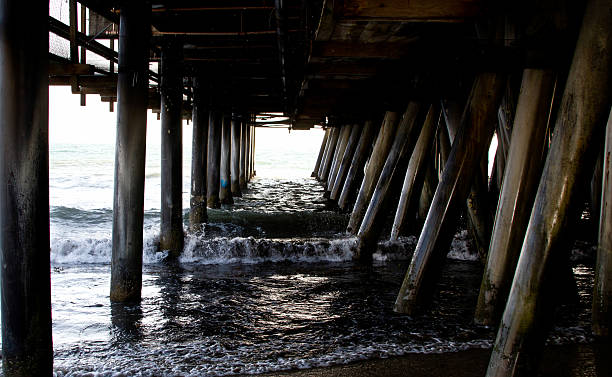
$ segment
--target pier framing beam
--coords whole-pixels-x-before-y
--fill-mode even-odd
[[[424,124],[421,130],[417,141],[414,150],[411,155],[403,183],[402,190],[395,216],[390,238],[392,240],[397,240],[406,220],[407,216],[412,216],[413,221],[416,217],[416,211],[418,208],[418,195],[422,192],[424,180],[428,162],[427,158],[430,154],[432,148],[437,125],[440,117],[440,111],[438,106],[432,105],[428,113]]]
[[[234,197],[242,197],[240,181],[240,163],[241,149],[240,147],[242,131],[239,114],[233,112],[231,122],[231,192]]]
[[[194,89],[192,117],[193,126],[192,137],[192,156],[191,179],[190,220],[190,226],[191,230],[196,230],[200,229],[201,225],[207,221],[207,205],[206,201],[207,181],[207,156],[208,134],[208,125],[209,117],[205,105],[205,95],[202,86],[202,81],[198,78],[194,78],[193,89]]]
[[[210,208],[220,208],[219,190],[220,176],[221,141],[223,113],[219,111],[209,111],[209,117],[208,140],[207,192],[207,206]]]
[[[247,129],[246,115],[244,116],[240,124],[241,131],[240,144],[240,164],[239,183],[241,189],[247,189],[246,154]]]
[[[183,86],[182,67],[182,55],[183,45],[181,40],[171,40],[162,48],[161,65],[161,83],[160,87],[161,97],[161,216],[160,249],[169,251],[169,256],[176,257],[182,252],[183,246],[182,195],[182,93]]]
[[[339,138],[333,160],[328,179],[326,183],[326,195],[329,196],[333,188],[340,165],[347,145],[349,140],[352,126],[347,124],[341,127]]]
[[[332,186],[330,197],[330,199],[335,201],[338,199],[346,177],[360,136],[363,128],[361,124],[356,124],[351,127],[350,136],[343,155],[339,165],[338,173],[336,175],[335,181]]]
[[[319,180],[323,182],[327,182],[333,159],[337,144],[339,141],[340,132],[340,128],[336,127],[332,129],[332,133],[330,138],[329,147],[327,150],[326,155],[324,159],[324,163],[322,165],[321,175],[319,176]]]
[[[474,83],[471,99],[462,125],[455,139],[441,179],[438,185],[412,259],[395,303],[395,311],[413,315],[427,296],[441,267],[452,238],[459,203],[465,203],[474,175],[479,168],[482,157],[492,137],[499,104],[506,75],[494,73],[480,73]]]
[[[580,32],[555,125],[553,139],[540,181],[511,289],[487,371],[486,377],[504,377],[517,375],[532,367],[527,359],[542,346],[543,339],[536,335],[541,313],[545,306],[546,286],[551,287],[551,274],[556,268],[563,256],[556,252],[563,248],[564,238],[568,223],[574,216],[586,176],[592,172],[584,167],[594,164],[610,110],[612,95],[612,3],[608,0],[592,0],[587,3]]]
[[[384,118],[368,164],[363,179],[347,228],[348,233],[356,234],[359,228],[377,182],[386,160],[389,151],[392,145],[398,122],[398,114],[395,112],[387,111]]]
[[[1,273],[2,357],[4,376],[51,376],[53,357],[51,331],[51,294],[50,279],[48,121],[48,23],[48,3],[30,3],[14,1],[0,2],[0,54],[2,61],[0,68],[0,171],[0,227],[2,231],[0,238]]]
[[[593,333],[597,336],[610,338],[612,335],[612,165],[612,110],[611,110],[607,125],[604,157],[602,199],[596,267],[592,313]]]
[[[231,113],[223,113],[221,144],[220,177],[219,199],[221,203],[226,205],[233,204],[233,201],[231,189],[231,144]]]
[[[122,5],[120,19],[119,52],[119,70],[117,86],[118,103],[117,110],[117,131],[115,165],[112,246],[111,279],[110,300],[114,302],[139,301],[141,297],[142,275],[144,189],[145,175],[146,116],[148,101],[148,70],[149,42],[151,26],[150,21],[150,6],[144,1],[130,1]]]
[[[315,166],[311,175],[311,177],[316,177],[320,166],[321,162],[325,149],[330,132],[330,128],[326,129],[324,135],[321,145],[319,153],[316,161]]]
[[[338,206],[341,210],[346,211],[348,207],[351,195],[353,191],[354,185],[358,178],[368,157],[368,152],[371,145],[375,129],[373,121],[367,120],[364,125],[361,135],[353,156],[348,173],[343,185],[338,201]]]
[[[356,258],[362,262],[370,263],[376,247],[376,242],[380,233],[382,222],[379,215],[384,209],[385,201],[399,162],[402,157],[411,155],[415,145],[416,137],[423,125],[418,118],[422,105],[421,103],[412,101],[407,107],[397,128],[393,142],[385,161],[384,165],[379,177],[358,232],[358,245],[356,253]]]
[[[551,104],[555,83],[555,74],[549,71],[528,69],[523,72],[523,81],[515,118],[507,164],[504,176],[504,184],[501,192],[486,265],[475,315],[475,323],[492,326],[498,323],[504,308],[518,259],[529,217],[546,154],[545,141]]]

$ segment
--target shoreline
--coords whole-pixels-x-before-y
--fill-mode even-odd
[[[348,364],[263,374],[266,377],[411,377],[480,377],[485,375],[491,349],[471,349],[452,353],[422,354],[409,354],[402,356],[384,359],[366,360]],[[556,346],[546,346],[537,376],[546,377],[606,377],[612,375],[612,344],[587,343]]]

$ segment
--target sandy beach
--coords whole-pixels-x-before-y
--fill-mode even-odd
[[[410,354],[400,357],[385,359],[371,360],[326,368],[319,368],[279,373],[265,374],[269,377],[398,377],[480,377],[485,375],[491,349],[473,349],[461,352],[438,354]],[[545,350],[538,377],[607,377],[612,375],[612,349],[611,345],[593,344],[583,344],[581,345],[549,346]]]

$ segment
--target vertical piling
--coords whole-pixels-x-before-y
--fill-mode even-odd
[[[422,126],[417,119],[422,106],[420,102],[410,102],[400,121],[395,134],[393,143],[390,149],[381,172],[357,234],[358,238],[358,245],[355,257],[362,262],[370,262],[374,251],[379,232],[380,226],[379,215],[383,209],[385,200],[399,161],[403,155],[411,155],[416,141],[416,136]]]
[[[242,196],[240,184],[240,158],[241,126],[239,114],[233,112],[231,123],[231,191],[233,196],[238,197]]]
[[[339,138],[340,130],[337,126],[332,129],[331,139],[327,153],[325,157],[325,162],[322,167],[321,175],[319,178],[319,180],[325,183],[327,181],[331,167],[333,158]]]
[[[252,128],[251,141],[251,175],[253,178],[256,174],[255,167],[255,147],[256,131],[256,127],[254,124]],[[253,120],[253,121],[255,125],[255,116]]]
[[[222,126],[221,145],[220,176],[220,182],[219,197],[221,204],[233,204],[233,200],[231,190],[231,135],[231,113],[224,113],[223,116]]]
[[[457,203],[465,203],[475,172],[479,168],[482,156],[489,144],[493,133],[496,115],[505,79],[504,75],[493,73],[481,73],[475,81],[468,110],[463,118],[462,125],[454,140],[450,155],[437,188],[408,270],[395,303],[395,311],[410,314],[415,312],[431,286],[450,244],[456,220]]]
[[[240,170],[239,177],[240,189],[247,189],[246,166],[246,150],[247,130],[246,132],[247,126],[247,116],[244,116],[240,124],[241,131],[240,142],[240,153],[239,160],[240,158],[239,164]]]
[[[603,173],[603,182],[599,234],[597,256],[597,262],[595,270],[595,279],[592,312],[593,333],[597,336],[609,338],[612,334],[612,217],[612,145],[612,110],[608,119],[605,142]]]
[[[389,151],[393,142],[393,138],[397,126],[398,114],[395,112],[387,111],[382,124],[368,164],[362,182],[347,228],[348,233],[356,234],[358,230],[379,177]]]
[[[323,138],[318,156],[316,161],[315,166],[311,175],[311,177],[316,177],[320,166],[321,162],[325,149],[330,132],[330,129],[326,129],[324,133],[324,137]]]
[[[193,231],[199,229],[201,225],[207,221],[206,190],[207,150],[208,140],[208,121],[209,117],[205,105],[205,95],[202,86],[202,81],[198,78],[194,78],[194,84],[192,119],[193,126],[192,137],[192,157],[191,180],[190,219],[190,226]]]
[[[339,165],[338,173],[336,174],[336,178],[331,190],[330,199],[336,201],[340,194],[342,188],[352,160],[354,155],[357,144],[363,127],[359,124],[352,125],[350,136],[343,155]]]
[[[220,208],[219,190],[220,176],[221,142],[222,125],[223,117],[223,113],[219,111],[209,111],[209,117],[208,140],[208,153],[207,160],[208,164],[207,169],[207,206],[210,208]]]
[[[145,165],[146,117],[148,102],[148,67],[151,7],[144,1],[131,1],[121,6],[119,45],[119,66],[117,86],[117,128],[115,161],[111,278],[110,300],[114,302],[139,301],[141,296],[142,276],[143,220]]]
[[[475,322],[484,325],[496,325],[501,316],[511,284],[523,239],[546,154],[545,143],[549,116],[555,81],[555,76],[552,72],[538,69],[526,69],[523,74],[523,80],[514,123],[504,180],[506,182],[503,186],[498,205],[484,274],[475,315]]]
[[[531,351],[543,345],[532,338],[538,327],[538,315],[544,309],[543,301],[546,295],[542,287],[546,285],[560,255],[555,254],[557,248],[563,248],[564,236],[569,221],[576,210],[585,176],[589,171],[583,168],[594,163],[600,140],[604,134],[612,96],[612,3],[608,0],[592,0],[587,3],[580,32],[560,107],[558,113],[552,142],[539,185],[508,300],[502,318],[486,375],[488,377],[514,376],[521,372],[526,361]]]
[[[330,170],[330,173],[326,185],[326,192],[328,196],[331,192],[333,188],[336,178],[346,147],[348,144],[352,126],[350,125],[344,125],[341,129],[339,138],[334,156]]]
[[[251,134],[252,128],[250,122],[252,118],[253,117],[249,117],[249,122],[246,127],[246,134],[245,157],[245,178],[247,183],[250,182],[251,178]]]
[[[408,215],[414,217],[417,204],[418,195],[422,190],[428,161],[427,158],[430,154],[433,144],[436,128],[440,114],[439,108],[432,105],[428,113],[424,124],[419,135],[415,148],[411,156],[406,173],[398,206],[394,219],[390,239],[396,241]]]
[[[328,135],[319,167],[316,173],[316,179],[320,181],[322,176],[323,176],[323,171],[327,161],[327,158],[329,154],[329,150],[331,146],[333,135],[335,131],[335,128],[328,128],[326,132]]]
[[[0,2],[0,54],[2,61],[0,68],[0,164],[0,228],[2,232],[0,237],[2,350],[2,357],[4,376],[50,376],[52,372],[53,356],[51,330],[51,310],[49,218],[48,103],[48,2],[31,3],[14,1]]]
[[[161,212],[160,249],[169,251],[170,256],[177,257],[183,249],[182,193],[182,99],[183,95],[182,59],[183,43],[179,40],[171,40],[162,48],[161,65],[161,83],[160,87],[161,97]]]
[[[374,124],[371,120],[365,121],[365,123],[350,164],[346,179],[344,180],[338,200],[338,206],[342,211],[346,210],[349,205],[349,198],[354,188],[355,183],[366,162],[374,133]]]

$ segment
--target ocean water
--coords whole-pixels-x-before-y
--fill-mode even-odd
[[[375,358],[383,358],[410,353],[437,353],[492,346],[494,329],[473,325],[471,320],[482,272],[463,230],[457,234],[431,308],[420,317],[397,315],[391,309],[417,240],[414,236],[404,237],[397,242],[380,242],[372,268],[364,268],[351,262],[356,242],[344,233],[349,216],[327,209],[322,187],[310,176],[323,134],[320,130],[288,134],[287,130],[257,130],[256,177],[233,206],[209,211],[209,223],[197,234],[186,233],[184,252],[178,263],[164,263],[165,252],[158,250],[160,158],[159,147],[153,143],[148,144],[145,188],[144,253],[142,302],[137,305],[111,304],[109,300],[114,152],[114,144],[51,144],[50,152],[51,268],[55,376],[219,376],[260,373],[334,365]],[[588,315],[593,268],[576,262],[575,268],[580,294],[580,303],[562,310],[548,341],[552,343],[589,342]],[[190,136],[186,126],[184,155],[183,202],[186,231],[188,224],[190,156]]]

